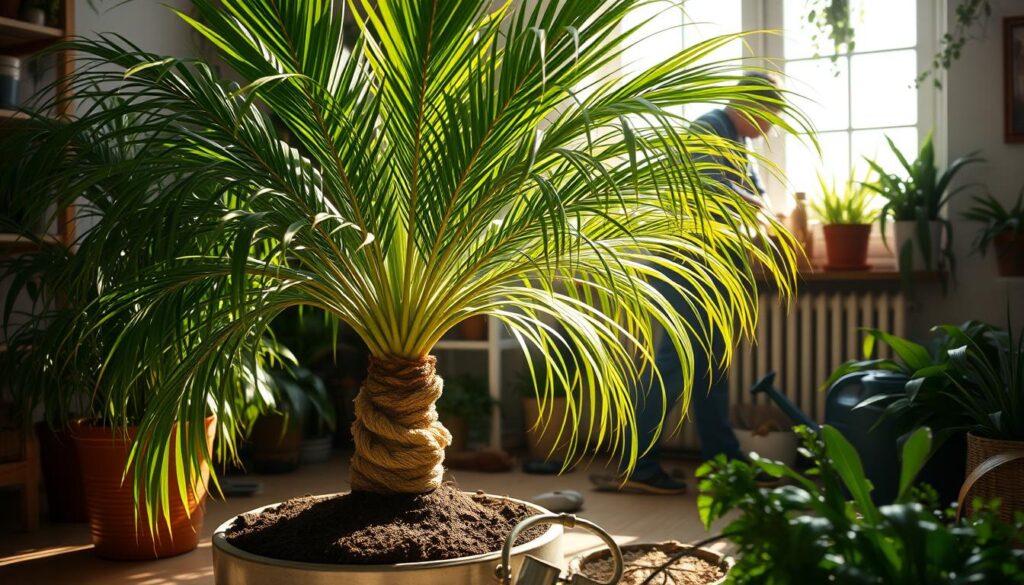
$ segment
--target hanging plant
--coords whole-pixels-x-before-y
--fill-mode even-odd
[[[947,70],[956,60],[960,58],[963,47],[970,40],[978,38],[982,35],[971,32],[983,33],[985,25],[992,12],[990,0],[961,0],[960,4],[956,7],[953,25],[950,30],[944,34],[940,40],[940,49],[933,58],[931,68],[920,73],[914,82],[918,87],[930,77],[937,88],[943,87],[938,73],[943,70]]]
[[[816,56],[821,54],[825,48],[833,51],[831,57],[834,64],[839,58],[853,51],[855,46],[855,32],[852,20],[852,12],[849,0],[807,0],[808,15],[807,20],[815,29],[812,33],[812,42],[815,46]]]
[[[833,63],[838,62],[839,58],[853,52],[855,47],[855,37],[854,16],[849,0],[807,0],[807,22],[814,27],[811,38],[818,56],[826,49],[833,51],[830,57]],[[961,55],[962,50],[967,42],[980,36],[977,32],[984,30],[984,26],[991,14],[991,0],[961,0],[955,9],[952,28],[941,36],[940,49],[933,58],[931,67],[919,74],[914,83],[918,86],[931,77],[935,86],[941,88],[941,81],[936,73],[948,69]]]

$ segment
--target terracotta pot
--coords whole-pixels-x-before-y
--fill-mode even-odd
[[[302,427],[294,414],[287,418],[281,414],[272,413],[261,415],[255,422],[249,439],[251,447],[251,459],[254,472],[269,474],[287,473],[295,470],[299,466],[302,440]]]
[[[658,543],[641,543],[620,545],[620,549],[624,556],[641,555],[648,552],[659,550],[669,557],[686,549],[693,549],[692,546],[675,541],[666,541]],[[718,567],[724,576],[714,581],[707,582],[706,585],[718,585],[725,583],[728,573],[734,564],[732,559],[708,549],[699,548],[694,550],[690,556],[700,559],[710,564]],[[594,563],[607,563],[610,557],[610,552],[605,547],[593,552],[580,555],[571,560],[569,564],[569,571],[586,575],[588,566]],[[626,568],[628,574],[631,563],[627,559]],[[656,577],[652,582],[657,583],[664,582]],[[646,567],[637,567],[641,570]]]
[[[170,530],[162,518],[163,510],[156,511],[160,519],[155,538],[150,530],[143,510],[136,514],[132,482],[132,468],[128,469],[126,479],[122,481],[126,461],[137,430],[130,427],[127,437],[113,434],[111,428],[92,426],[80,420],[73,425],[71,431],[81,464],[92,539],[96,554],[104,558],[119,560],[145,560],[169,557],[191,551],[197,547],[205,513],[206,486],[209,476],[209,467],[205,461],[201,466],[197,491],[190,489],[186,503],[180,500],[176,466],[172,459],[168,473],[170,501]],[[206,419],[205,426],[207,447],[211,449],[215,432],[214,416]],[[174,441],[176,427],[168,440]]]
[[[448,415],[442,415],[441,420],[442,424],[448,429],[452,437],[452,441],[447,450],[453,453],[463,452],[467,450],[468,440],[468,431],[466,419],[460,416]]]
[[[998,235],[994,241],[994,247],[997,259],[999,275],[1007,277],[1024,277],[1024,232],[1007,231]]]
[[[541,401],[534,398],[523,398],[523,412],[527,446],[530,458],[538,460],[564,461],[569,454],[569,439],[573,429],[568,427],[561,431],[561,437],[559,441],[559,435],[562,423],[566,416],[566,399],[562,397],[549,399],[544,404],[544,411],[542,417],[541,408]]]
[[[827,259],[826,270],[865,270],[869,268],[867,261],[869,239],[872,227],[870,224],[843,225],[837,224],[823,226]]]
[[[88,517],[83,480],[76,447],[70,431],[63,428],[54,430],[44,421],[35,424],[35,432],[39,442],[40,460],[48,507],[48,516],[50,521],[76,523],[88,521]]]
[[[458,327],[461,337],[466,340],[481,341],[487,339],[487,317],[483,315],[475,315],[459,323]]]

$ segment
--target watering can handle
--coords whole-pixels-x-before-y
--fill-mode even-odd
[[[521,521],[514,527],[504,543],[502,551],[501,564],[496,567],[495,573],[501,585],[511,585],[512,579],[512,570],[511,566],[512,548],[520,533],[538,524],[559,524],[568,529],[578,526],[586,528],[602,539],[608,547],[611,553],[613,562],[613,575],[604,585],[616,585],[622,577],[624,566],[621,550],[610,535],[596,524],[571,514],[556,514],[548,513],[531,516]]]
[[[776,376],[776,372],[772,371],[759,380],[751,389],[751,395],[763,393],[769,396],[779,407],[783,412],[795,422],[806,426],[816,432],[820,430],[820,426],[812,419],[800,410],[800,408],[781,392],[774,387],[774,381]]]

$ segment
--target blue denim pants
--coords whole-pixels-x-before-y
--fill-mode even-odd
[[[725,349],[722,336],[716,332],[712,340],[710,356],[700,344],[694,344],[694,383],[689,410],[690,415],[695,421],[701,446],[702,457],[707,460],[721,453],[730,458],[743,458],[729,419],[729,405],[728,382],[719,362]],[[680,359],[668,335],[662,335],[656,349],[655,364],[662,377],[669,408],[665,404],[661,392],[653,385],[654,377],[649,367],[642,375],[637,386],[633,388],[638,446],[641,453],[655,440],[658,427],[667,413],[683,396],[683,379]],[[706,315],[692,309],[678,292],[665,282],[657,280],[651,284],[669,300],[674,310],[698,331],[706,327]],[[633,477],[641,480],[659,472],[660,447],[656,444],[638,459]],[[662,271],[679,286],[693,288],[691,284],[684,283],[679,276],[669,271]],[[664,428],[663,433],[672,432],[672,428]]]

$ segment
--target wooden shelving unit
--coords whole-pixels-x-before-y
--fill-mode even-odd
[[[0,54],[18,57],[23,59],[73,36],[75,19],[75,0],[63,0],[60,17],[61,27],[42,26],[18,20],[8,15],[0,14]],[[20,486],[22,494],[21,516],[25,530],[32,530],[39,525],[39,474],[38,447],[31,431],[23,433],[21,460],[0,462],[0,486]],[[40,241],[62,242],[69,245],[74,239],[75,228],[73,208],[59,210],[56,225],[56,233],[40,234]],[[35,242],[18,234],[0,233],[0,254],[5,255],[21,254],[31,250],[36,246]],[[8,132],[31,117],[28,113],[15,109],[0,109],[0,133]],[[73,57],[68,51],[57,53],[55,73],[58,79],[65,79],[73,70]],[[60,118],[70,116],[70,100],[60,100],[59,110],[47,114]],[[70,87],[66,84],[58,84],[57,89],[61,97],[70,97]]]

